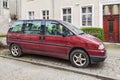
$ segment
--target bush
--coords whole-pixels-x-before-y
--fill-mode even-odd
[[[90,34],[98,38],[103,41],[104,41],[104,37],[103,30],[102,28],[94,27],[84,27],[86,28],[81,28],[81,30],[88,34]]]

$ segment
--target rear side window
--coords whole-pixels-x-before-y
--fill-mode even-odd
[[[27,22],[23,24],[23,32],[27,34],[41,34],[41,21],[27,21]]]
[[[18,22],[14,22],[11,27],[10,29],[10,33],[11,32],[19,33],[23,31],[22,30],[23,21],[16,21]]]

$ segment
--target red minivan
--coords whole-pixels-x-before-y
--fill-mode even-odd
[[[86,67],[91,63],[101,62],[105,60],[106,58],[106,51],[104,46],[102,42],[98,39],[97,38],[85,33],[71,24],[70,23],[58,20],[17,20],[19,21],[15,21],[11,26],[7,34],[7,43],[8,45],[12,56],[16,57],[20,57],[23,53],[27,53],[38,54],[42,55],[55,57],[65,59],[70,60],[71,64],[76,67]]]

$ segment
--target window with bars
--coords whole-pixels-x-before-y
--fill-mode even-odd
[[[92,12],[92,6],[88,6],[90,7],[82,7],[82,26],[92,26],[92,20],[93,22],[92,15],[93,17]]]
[[[72,20],[71,13],[71,8],[63,8],[62,11],[63,17],[63,21],[70,22],[71,24]]]
[[[29,11],[28,14],[28,19],[34,19],[34,11]]]
[[[3,8],[9,8],[8,4],[8,0],[3,0]]]
[[[43,19],[49,19],[49,10],[44,10],[43,9],[42,14]]]

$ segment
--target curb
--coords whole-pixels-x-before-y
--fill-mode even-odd
[[[72,72],[85,75],[95,77],[99,79],[106,80],[116,80],[114,77],[102,75],[99,75],[87,72],[82,71],[78,71],[64,67],[62,67],[59,65],[53,65],[47,64],[40,62],[36,62],[28,60],[26,60],[18,58],[11,57],[2,55],[0,55],[0,57],[14,60],[19,61],[20,61],[32,64],[37,65],[48,67],[61,70]]]
[[[114,43],[106,42],[102,42],[106,45],[109,45],[120,46],[120,43]]]

